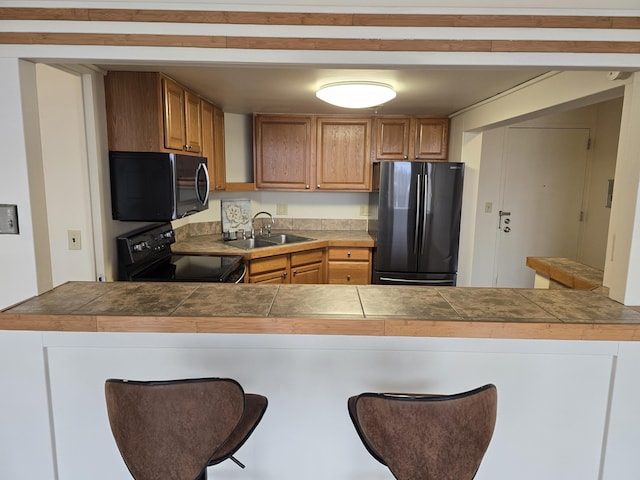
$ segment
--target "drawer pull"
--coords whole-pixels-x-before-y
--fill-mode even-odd
[[[347,253],[347,257],[350,257],[351,256],[351,252],[349,250]]]
[[[350,281],[351,279],[351,275],[347,275],[347,280]]]

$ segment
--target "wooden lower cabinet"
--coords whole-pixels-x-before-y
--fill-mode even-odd
[[[291,266],[291,271],[290,284],[320,284],[325,283],[324,278],[324,249],[317,249],[315,250],[300,252],[291,254],[290,262]]]
[[[362,247],[351,248],[349,247],[330,247],[328,250],[328,283],[333,284],[349,284],[362,285],[371,283],[371,249]]]
[[[249,261],[249,283],[281,284],[285,283],[289,283],[288,275],[289,267],[289,255],[278,255]]]
[[[324,278],[324,249],[321,248],[312,250],[279,255],[249,261],[249,283],[294,284],[320,284],[325,283]]]
[[[364,247],[330,247],[326,249],[322,248],[262,258],[249,261],[248,283],[295,284],[346,284],[363,285],[371,283],[371,249]]]

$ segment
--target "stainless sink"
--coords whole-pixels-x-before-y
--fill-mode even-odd
[[[224,242],[228,245],[246,250],[265,247],[271,247],[281,245],[296,243],[313,240],[312,238],[305,237],[292,234],[272,234],[274,235],[245,239],[241,239]]]
[[[259,238],[251,238],[249,239],[242,239],[225,242],[227,245],[247,250],[256,248],[265,247],[272,247],[278,244],[273,242],[269,242],[263,239]]]
[[[313,240],[313,239],[292,234],[273,234],[270,236],[264,237],[264,240],[280,245],[285,244],[295,243]]]

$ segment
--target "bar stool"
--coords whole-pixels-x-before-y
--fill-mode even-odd
[[[265,396],[254,394],[246,394],[238,381],[226,378],[203,378],[163,381],[134,381],[110,379],[105,382],[105,395],[110,426],[116,443],[126,465],[135,480],[149,480],[161,478],[176,480],[205,480],[207,476],[207,466],[231,459],[244,469],[244,466],[232,456],[245,442],[262,418],[268,403]]]
[[[491,440],[495,426],[497,407],[497,391],[495,385],[489,384],[470,391],[449,395],[434,395],[365,393],[348,398],[348,410],[357,433],[372,457],[388,467],[397,480],[470,480],[474,478]]]

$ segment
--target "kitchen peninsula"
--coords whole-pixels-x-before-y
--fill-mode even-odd
[[[160,379],[218,376],[236,378],[246,390],[267,395],[270,405],[260,426],[236,456],[247,465],[247,478],[386,478],[388,472],[368,457],[350,423],[345,403],[349,396],[366,391],[449,393],[488,383],[497,384],[499,400],[497,430],[476,479],[502,478],[567,480],[631,479],[638,476],[640,465],[633,452],[640,439],[640,382],[636,371],[640,360],[640,312],[590,291],[360,285],[278,285],[116,282],[112,283],[71,282],[0,312],[0,367],[7,386],[5,404],[15,405],[3,419],[3,437],[11,438],[12,458],[25,449],[50,468],[49,478],[80,479],[90,471],[93,479],[129,478],[109,431],[104,402],[104,382],[107,378]],[[23,464],[10,461],[0,466],[2,478],[16,478]],[[221,479],[238,475],[235,464],[214,466]],[[317,444],[332,462],[318,462]]]

